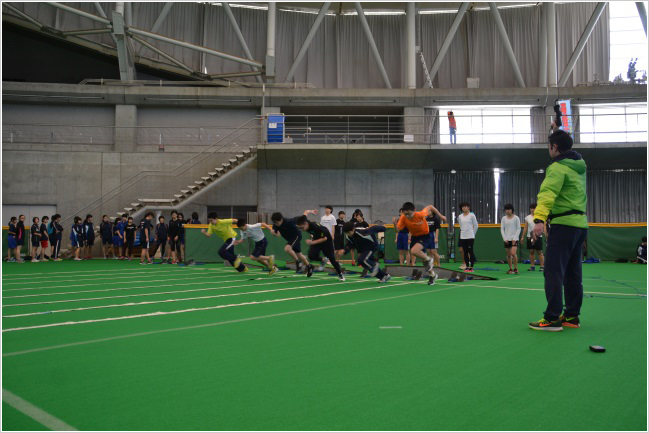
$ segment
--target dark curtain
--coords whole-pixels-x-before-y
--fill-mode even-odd
[[[434,174],[434,205],[444,214],[450,217],[451,212],[459,213],[458,205],[462,202],[469,202],[471,206],[472,211],[476,216],[479,223],[494,223],[495,188],[494,171],[467,171],[454,173],[446,172],[438,172]]]
[[[587,173],[587,186],[588,196],[587,213],[589,222],[606,223],[647,222],[647,170],[594,170]]]
[[[522,221],[529,211],[529,205],[536,202],[540,186],[544,178],[544,173],[509,171],[511,172],[504,172],[500,174],[499,195],[499,200],[498,204],[499,210],[499,215],[504,213],[503,208],[505,204],[511,203],[514,207],[514,212],[518,215]]]

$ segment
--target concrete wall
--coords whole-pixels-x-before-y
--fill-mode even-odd
[[[288,215],[299,214],[306,209],[319,208],[329,204],[336,206],[369,207],[370,211],[365,217],[368,221],[381,220],[388,223],[397,213],[402,204],[407,201],[412,201],[418,206],[431,204],[433,200],[432,170],[324,170],[259,169],[258,174],[259,195],[258,204],[258,212],[268,212],[279,211]]]

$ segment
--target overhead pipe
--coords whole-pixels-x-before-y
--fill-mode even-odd
[[[635,2],[644,30],[646,37],[647,35],[647,11],[645,7],[644,2]]]
[[[61,3],[53,2],[46,2],[44,3],[63,10],[86,18],[106,25],[110,25],[111,21],[106,18],[91,14],[81,10],[65,5]]]
[[[3,2],[2,5],[22,18],[30,22],[35,25],[41,29],[45,28],[45,26],[41,23],[27,14],[21,11],[15,7],[8,3]]]
[[[138,36],[133,34],[131,38],[150,50],[156,53],[178,66],[184,69],[190,73],[195,74],[196,72],[190,67],[166,53],[158,48],[147,42]]]
[[[548,50],[548,83],[549,87],[557,87],[558,80],[557,59],[556,27],[556,12],[555,5],[552,1],[544,4],[546,8],[546,14],[545,14],[547,30],[546,29]]]
[[[238,24],[236,20],[228,3],[224,2],[223,1],[222,5],[227,16],[230,22],[233,27],[235,34],[242,48],[247,59],[254,60],[252,55],[247,44]],[[259,74],[255,74],[257,82],[263,82]],[[258,69],[253,67],[253,70]]]

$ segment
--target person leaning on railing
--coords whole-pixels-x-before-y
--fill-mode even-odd
[[[451,144],[457,144],[456,132],[457,130],[456,120],[455,119],[454,114],[452,111],[448,111],[447,115],[448,115],[450,134],[450,140]]]

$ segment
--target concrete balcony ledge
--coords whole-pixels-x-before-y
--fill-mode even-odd
[[[353,169],[431,169],[447,171],[454,170],[481,170],[497,168],[512,170],[535,170],[547,168],[549,159],[546,143],[524,144],[463,144],[453,145],[405,143],[381,144],[299,144],[272,143],[258,145],[258,160],[259,168],[283,168],[306,169],[310,168]],[[647,142],[634,142],[632,143],[590,143],[576,144],[574,148],[583,155],[590,169],[613,169],[646,168]]]

